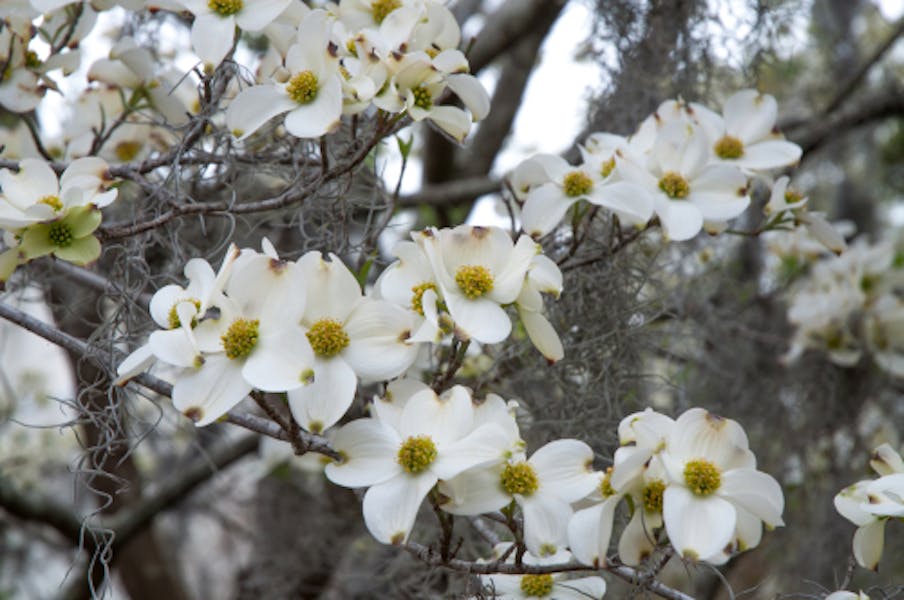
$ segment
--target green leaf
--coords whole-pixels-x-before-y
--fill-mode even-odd
[[[409,137],[407,141],[404,141],[401,136],[397,135],[395,137],[403,160],[407,160],[410,154],[413,144],[413,135]]]

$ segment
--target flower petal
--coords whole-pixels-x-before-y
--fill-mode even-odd
[[[298,105],[292,100],[278,87],[274,85],[261,85],[248,88],[239,93],[232,101],[226,112],[226,123],[230,132],[239,139],[244,139],[256,131],[272,118],[285,112],[295,109]]]
[[[325,473],[332,483],[351,488],[366,487],[384,482],[403,473],[397,461],[397,457],[401,441],[394,429],[377,420],[366,418],[353,421],[338,429],[332,441],[333,447],[344,456],[344,461],[331,463],[326,466]]]
[[[711,496],[703,498],[695,496],[686,488],[672,484],[665,489],[663,499],[663,516],[670,543],[682,557],[693,560],[704,560],[721,552],[731,541],[735,531],[736,513],[731,503],[717,496]]]
[[[340,356],[324,360],[315,356],[313,368],[313,382],[296,389],[288,390],[288,401],[294,418],[306,431],[321,432],[338,422],[352,404],[357,386],[357,378],[354,372]]]
[[[546,490],[568,502],[574,502],[588,495],[597,485],[600,479],[592,472],[593,451],[586,443],[572,439],[562,439],[550,442],[534,452],[528,462],[535,470],[542,489]]]
[[[343,108],[341,83],[337,75],[330,75],[318,90],[316,98],[308,104],[297,105],[287,115],[285,121],[286,130],[293,135],[300,138],[317,138],[334,130],[339,126]]]
[[[552,494],[536,493],[528,497],[516,495],[516,500],[522,509],[524,520],[524,540],[529,552],[538,557],[556,550],[567,543],[567,533],[568,523],[572,515],[571,507],[567,502]]]
[[[743,468],[728,471],[722,474],[721,483],[718,494],[750,512],[771,527],[780,526],[784,524],[781,517],[784,506],[784,500],[782,490],[777,481],[769,475],[755,469]]]
[[[365,495],[363,502],[363,513],[366,526],[373,536],[383,544],[401,544],[407,541],[421,504],[424,498],[437,481],[436,476],[428,471],[416,476],[403,474],[370,488]]]
[[[598,568],[605,565],[612,531],[615,509],[622,498],[619,496],[611,496],[600,503],[585,509],[575,512],[569,521],[567,529],[568,544],[575,558],[585,564]]]
[[[176,380],[173,390],[173,403],[176,408],[195,421],[196,426],[204,426],[214,421],[226,413],[241,401],[251,390],[251,386],[245,382],[240,370],[224,355],[211,355],[206,357],[204,365],[197,369],[189,370]]]

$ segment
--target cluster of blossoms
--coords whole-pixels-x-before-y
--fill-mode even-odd
[[[452,332],[459,341],[501,342],[513,328],[503,305],[515,304],[541,348],[562,349],[557,335],[542,314],[541,290],[559,294],[562,273],[539,253],[539,247],[525,235],[515,244],[502,229],[461,226],[451,229],[431,229],[413,234],[418,243],[400,242],[396,254],[401,258],[386,269],[371,294],[364,295],[355,276],[334,254],[327,260],[316,250],[293,262],[281,260],[266,240],[263,251],[229,249],[217,274],[203,259],[193,259],[185,265],[188,286],[168,285],[155,292],[150,305],[151,316],[162,329],[151,334],[147,344],[131,354],[118,369],[123,381],[160,361],[177,369],[174,381],[174,406],[203,426],[221,417],[253,390],[286,393],[295,419],[307,431],[320,432],[335,424],[346,412],[354,399],[358,381],[386,381],[400,376],[414,364],[422,342],[439,342]]]
[[[419,121],[427,119],[460,143],[469,132],[473,121],[483,119],[489,111],[489,97],[480,83],[469,72],[468,60],[458,48],[462,36],[453,14],[437,0],[344,0],[313,11],[301,3],[290,4],[290,0],[275,0],[245,7],[242,0],[211,2],[184,2],[196,15],[192,38],[197,52],[208,62],[217,63],[232,43],[207,54],[200,41],[218,39],[209,32],[194,34],[204,26],[232,29],[232,14],[240,27],[253,27],[265,34],[272,43],[257,73],[259,83],[238,93],[226,112],[226,125],[240,140],[250,135],[270,119],[285,113],[285,130],[299,138],[316,138],[337,128],[343,115],[355,115],[375,108]],[[466,109],[439,104],[448,90],[459,97]]]
[[[656,215],[667,239],[680,241],[692,238],[704,228],[713,234],[723,230],[748,207],[750,183],[755,177],[772,184],[768,171],[796,164],[802,154],[799,146],[783,139],[775,130],[777,107],[774,97],[751,90],[738,91],[726,101],[722,116],[701,105],[673,99],[665,102],[643,122],[633,136],[624,137],[608,133],[593,133],[581,148],[583,163],[574,167],[558,156],[542,154],[527,159],[511,174],[510,183],[518,200],[523,202],[521,221],[524,232],[541,237],[556,228],[570,208],[581,200],[609,209],[624,223],[643,228]],[[795,204],[772,202],[766,212],[773,216],[774,225],[803,224],[823,242],[838,247],[838,236],[820,215],[806,212],[805,199],[797,198]],[[784,203],[786,179],[774,187]]]
[[[7,249],[0,253],[0,282],[6,281],[17,267],[33,259],[51,254],[74,264],[85,265],[100,257],[101,245],[93,233],[101,223],[101,209],[116,200],[117,190],[111,189],[112,181],[108,173],[108,165],[100,158],[90,157],[73,161],[59,178],[47,162],[36,159],[21,160],[18,174],[6,169],[0,170],[0,229],[3,233],[3,242]]]
[[[818,261],[792,291],[787,319],[797,327],[785,360],[793,361],[809,348],[826,353],[833,363],[843,366],[854,366],[865,353],[883,370],[896,377],[904,376],[904,303],[900,295],[902,276],[902,260],[894,245],[889,240],[873,246],[859,240],[840,256]]]
[[[59,70],[65,78],[80,67],[79,43],[93,30],[99,11],[121,6],[131,10],[167,10],[192,16],[191,46],[204,65],[213,69],[233,51],[240,30],[265,36],[268,50],[256,70],[257,83],[240,91],[228,106],[225,123],[237,138],[244,139],[274,117],[285,114],[285,130],[300,138],[317,138],[338,128],[343,115],[373,115],[377,110],[418,121],[427,120],[461,143],[475,122],[484,118],[489,111],[489,96],[469,70],[468,60],[459,49],[462,31],[446,5],[438,0],[346,0],[313,9],[300,0],[94,0],[34,0],[4,4],[0,9],[0,105],[15,113],[34,111],[48,90],[60,91],[62,87],[47,74]],[[101,156],[110,161],[130,162],[174,142],[173,128],[183,126],[200,106],[192,75],[158,68],[151,52],[126,36],[117,41],[107,57],[93,63],[87,73],[91,86],[75,100],[61,139],[44,142],[51,153],[69,158],[90,155]],[[4,153],[12,157],[33,156],[36,152],[24,123],[13,131]],[[458,96],[465,108],[441,103],[450,93]],[[30,47],[51,47],[44,59]]]
[[[420,505],[429,494],[438,508],[454,515],[474,516],[495,511],[522,517],[521,536],[531,561],[545,565],[573,557],[595,569],[606,565],[616,506],[624,499],[632,516],[617,547],[621,563],[639,565],[664,539],[684,558],[722,565],[735,553],[757,546],[764,527],[782,526],[783,495],[779,484],[770,476],[757,470],[744,431],[738,424],[695,407],[675,420],[650,410],[625,417],[618,429],[623,446],[616,452],[614,465],[605,472],[593,471],[593,450],[583,442],[567,439],[551,441],[528,456],[514,416],[514,404],[492,394],[477,403],[467,388],[456,386],[440,395],[419,381],[404,379],[391,383],[386,394],[373,400],[370,417],[353,421],[340,428],[331,441],[343,458],[325,467],[328,479],[342,486],[367,489],[363,503],[364,518],[370,532],[382,543],[404,544],[411,533]],[[552,576],[492,577],[487,583],[504,590],[511,586],[536,590],[535,596],[546,597],[555,587]],[[604,589],[602,581],[593,578],[566,582],[592,591],[592,597],[599,597]],[[665,537],[656,535],[664,527]]]
[[[894,518],[904,518],[904,459],[888,444],[883,444],[873,451],[870,461],[871,468],[881,477],[873,480],[862,480],[842,490],[834,499],[835,507],[840,514],[857,526],[853,541],[853,553],[858,564],[867,569],[877,570],[883,550],[885,525],[888,520]]]

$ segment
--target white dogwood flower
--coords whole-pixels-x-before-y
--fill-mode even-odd
[[[521,236],[515,245],[503,229],[496,227],[478,227],[463,225],[451,229],[425,230],[418,239],[432,267],[440,291],[460,337],[474,339],[482,343],[497,343],[508,337],[511,330],[511,321],[502,306],[514,302],[521,291],[530,262],[537,253],[537,245],[527,236]]]
[[[884,535],[885,525],[889,518],[904,516],[904,505],[899,501],[904,495],[904,459],[888,444],[883,444],[874,450],[870,462],[871,467],[881,476],[876,480],[863,480],[849,486],[834,497],[834,504],[838,512],[857,527],[853,540],[853,554],[858,564],[866,569],[877,570],[884,548]],[[895,495],[890,498],[889,490]]]
[[[335,483],[347,487],[369,487],[363,499],[363,514],[368,529],[378,541],[388,544],[401,544],[407,541],[423,499],[440,479],[449,479],[468,469],[490,461],[497,460],[506,438],[503,430],[494,423],[480,424],[475,418],[471,396],[466,388],[455,386],[439,397],[430,389],[421,390],[409,398],[398,415],[398,420],[389,421],[373,418],[359,419],[345,425],[336,432],[333,445],[343,457],[342,461],[326,466],[326,476]]]
[[[314,355],[310,371],[304,378],[306,384],[289,392],[289,404],[296,422],[309,431],[320,432],[335,424],[347,411],[353,400],[359,377],[366,381],[388,380],[402,374],[417,358],[417,345],[408,341],[416,323],[411,313],[389,302],[363,296],[357,280],[336,255],[330,255],[331,261],[325,261],[318,250],[301,256],[298,263],[308,290],[305,308],[297,322],[301,324]]]
[[[330,28],[331,18],[324,10],[314,10],[306,16],[299,27],[297,42],[288,49],[285,60],[286,78],[277,82],[253,86],[242,91],[227,108],[226,121],[229,130],[240,140],[250,135],[272,118],[286,112],[285,127],[290,134],[302,138],[317,138],[335,129],[339,125],[343,107],[342,85],[340,79],[338,58],[335,46],[330,39]]]
[[[770,527],[784,525],[781,516],[784,505],[782,490],[774,478],[755,469],[755,458],[749,449],[746,434],[735,421],[716,416],[699,407],[687,411],[678,418],[668,438],[662,458],[668,480],[663,495],[663,516],[670,543],[682,557],[717,564],[723,564],[730,557],[724,550],[733,547],[736,541],[741,549],[755,545],[761,534],[761,521]]]

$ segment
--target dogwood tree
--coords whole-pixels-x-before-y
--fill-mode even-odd
[[[886,153],[900,152],[900,83],[877,72],[904,28],[864,9],[856,18],[886,39],[864,59],[835,68],[842,87],[826,104],[814,99],[823,80],[787,84],[786,69],[823,55],[797,49],[799,7],[739,3],[729,15],[720,3],[619,2],[380,0],[18,0],[0,5],[0,231],[0,316],[6,321],[3,378],[10,434],[29,436],[28,417],[50,410],[63,449],[4,450],[0,476],[0,509],[16,571],[0,568],[0,582],[15,597],[445,597],[576,598],[654,594],[673,599],[801,592],[832,598],[902,595],[892,576],[904,553],[885,552],[887,522],[904,517],[904,464],[897,449],[902,362],[900,252],[893,233],[871,240],[818,209],[828,162],[806,161],[862,124],[879,125]],[[577,10],[594,22],[583,54],[598,58],[609,78],[570,148],[518,148],[515,118],[541,45],[554,24]],[[45,382],[72,381],[70,388],[48,394],[19,378],[23,362]],[[63,349],[68,363],[28,339],[25,330]],[[573,101],[553,86],[541,93],[559,108]],[[745,24],[749,37],[732,36],[719,19]],[[880,477],[853,483],[868,463]],[[839,20],[849,7],[825,3]]]

